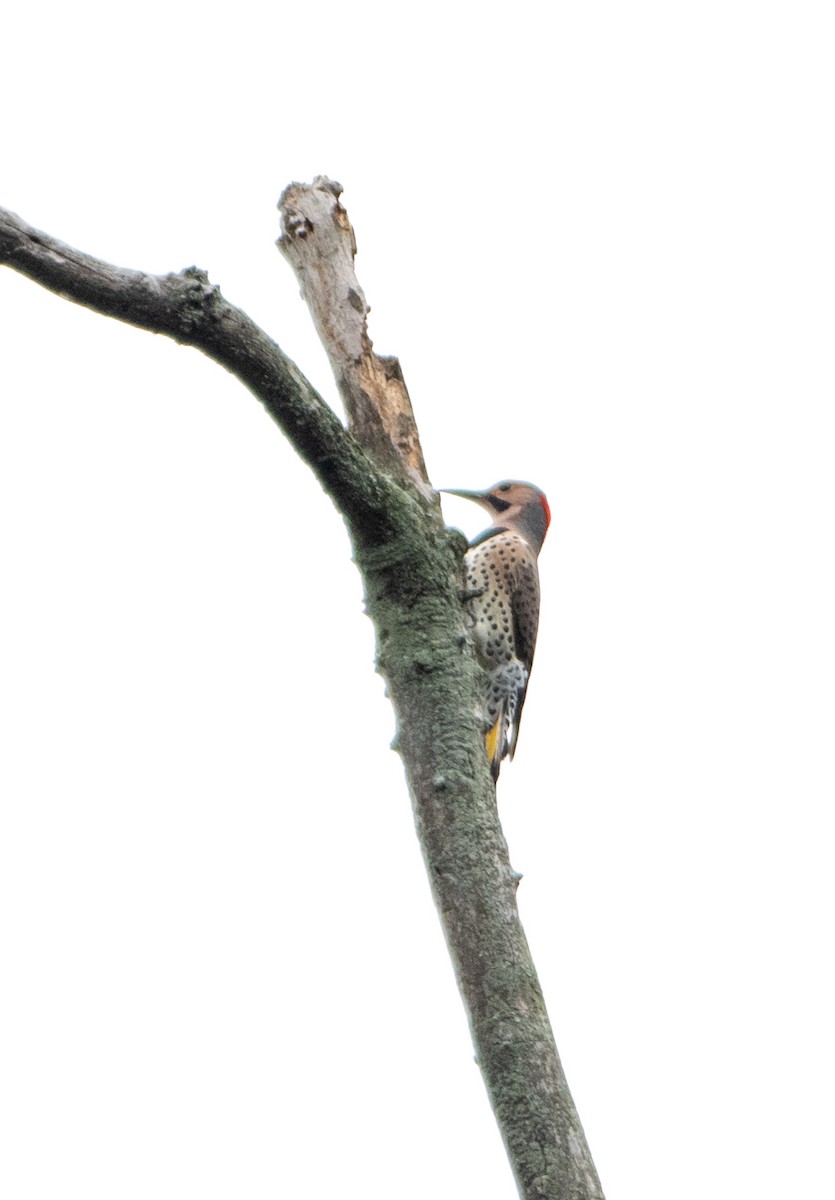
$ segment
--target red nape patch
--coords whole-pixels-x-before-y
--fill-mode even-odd
[[[539,496],[540,502],[545,514],[546,522],[546,529],[550,526],[551,518],[551,514],[549,505],[547,499],[543,493]]]

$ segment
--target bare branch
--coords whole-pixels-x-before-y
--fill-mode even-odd
[[[0,261],[59,295],[98,312],[201,350],[232,373],[260,400],[345,515],[351,518],[353,530],[373,544],[390,538],[391,485],[296,366],[248,315],[224,299],[205,271],[192,267],[163,277],[118,267],[83,253],[28,225],[17,215],[0,208]]]
[[[282,215],[282,235],[277,245],[294,270],[330,363],[347,413],[349,427],[360,442],[380,464],[406,474],[419,486],[429,482],[410,400],[398,359],[375,355],[367,327],[368,305],[353,268],[357,242],[346,211],[339,201],[341,185],[320,175],[310,184],[290,183],[277,205]]]

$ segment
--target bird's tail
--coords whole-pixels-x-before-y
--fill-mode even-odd
[[[512,759],[518,733],[518,724],[527,684],[528,673],[518,659],[494,669],[490,676],[488,691],[488,720],[493,722],[485,733],[485,746],[494,781],[498,779],[502,761],[509,754]]]

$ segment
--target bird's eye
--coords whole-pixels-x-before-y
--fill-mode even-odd
[[[501,492],[505,492],[509,491],[511,487],[511,483],[505,483],[500,486],[498,490]]]

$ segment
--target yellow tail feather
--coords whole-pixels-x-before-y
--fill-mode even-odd
[[[500,758],[502,742],[501,732],[502,718],[500,716],[494,725],[485,735],[485,741],[487,756],[490,763],[494,778],[498,777],[501,759]]]

